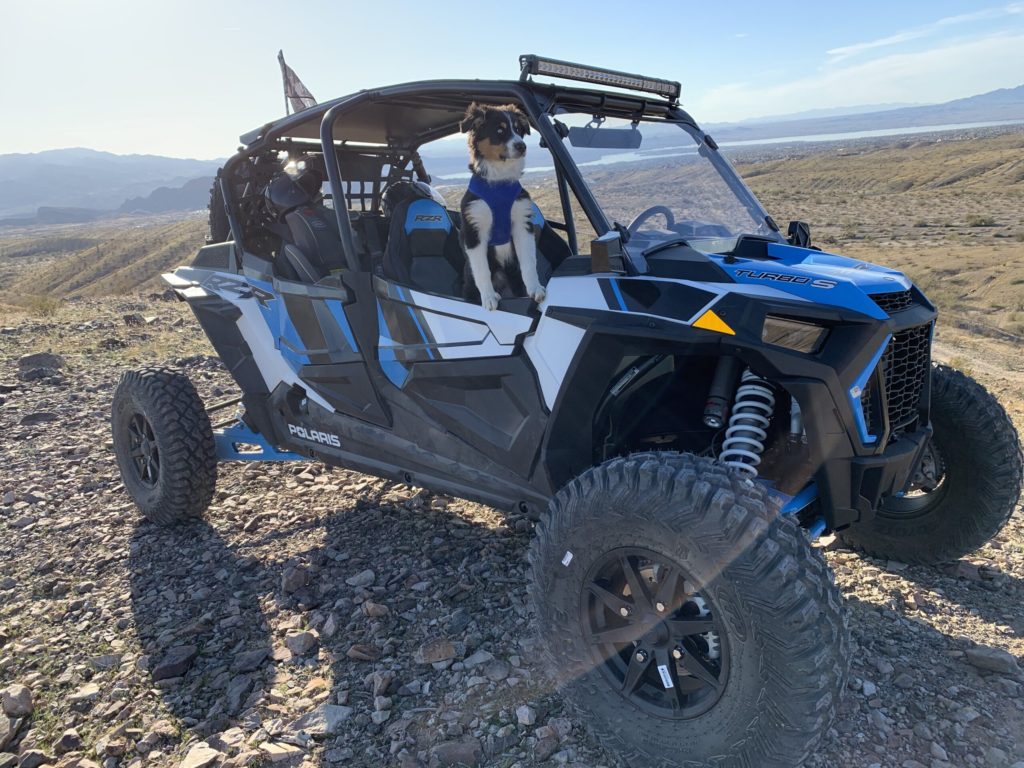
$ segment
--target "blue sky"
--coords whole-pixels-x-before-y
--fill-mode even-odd
[[[231,154],[240,134],[284,112],[276,54],[279,47],[314,95],[323,100],[375,85],[439,77],[511,78],[517,76],[517,55],[529,52],[681,80],[684,106],[701,122],[719,122],[819,108],[882,103],[937,102],[1024,83],[1024,0],[1008,2],[860,0],[856,2],[582,2],[373,2],[304,0],[300,3],[245,1],[48,0],[44,3],[0,0],[4,31],[0,54],[0,102],[5,106],[0,128],[0,154],[80,145],[104,150],[208,158]]]

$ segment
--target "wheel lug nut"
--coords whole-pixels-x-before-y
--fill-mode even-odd
[[[647,656],[646,651],[641,650],[636,651],[636,660],[641,663],[647,660]]]
[[[672,655],[674,659],[678,660],[683,657],[683,650],[677,647],[672,651]]]
[[[657,602],[655,606],[656,610],[660,613],[661,613],[665,612],[666,608],[665,604],[661,602]]]

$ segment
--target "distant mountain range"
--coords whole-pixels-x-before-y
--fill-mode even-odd
[[[871,106],[816,110],[771,117],[760,117],[736,123],[701,123],[699,113],[693,117],[720,143],[848,133],[860,131],[1003,121],[1024,121],[1024,85],[1009,89],[1004,89],[940,104],[891,108],[895,105],[879,105],[887,108],[865,112]],[[443,183],[464,183],[467,161],[464,141],[446,141],[433,144],[421,151],[427,170]],[[678,127],[665,125],[645,125],[641,127],[644,150],[675,146],[680,143]],[[573,152],[577,160],[593,161],[625,150],[575,148]]]
[[[210,175],[190,180],[180,187],[172,187],[160,186],[148,195],[129,199],[120,206],[119,213],[159,213],[182,210],[196,210],[208,207],[211,187],[214,177]]]
[[[910,107],[926,106],[920,103],[883,103],[879,104],[869,104],[828,108],[811,109],[785,114],[775,114],[745,119],[732,124],[742,124],[747,125],[830,117],[860,114],[892,110]]]
[[[0,225],[41,224],[87,221],[120,214],[165,212],[206,208],[212,178],[223,160],[197,160],[148,155],[122,155],[80,148],[25,154],[0,155]],[[709,124],[705,126],[719,142],[750,141],[874,130],[1000,121],[1024,121],[1024,84],[940,104],[877,109],[865,113],[870,106],[850,107],[839,110],[814,110],[788,115],[758,118],[738,123]],[[465,144],[460,140],[433,143],[423,153],[429,171],[437,176],[466,171]],[[656,147],[677,141],[677,133],[652,126],[644,129],[646,147]]]
[[[862,113],[794,119],[760,119],[738,123],[710,124],[704,126],[718,142],[769,139],[873,130],[946,125],[968,123],[1024,120],[1024,85],[1013,88],[1001,89],[939,104],[907,107]]]
[[[34,219],[40,207],[51,209],[78,208],[77,221],[90,215],[85,211],[94,211],[96,217],[118,209],[130,199],[149,196],[157,187],[180,188],[198,178],[212,178],[222,161],[207,161],[166,157],[154,155],[122,155],[80,148],[43,151],[38,153],[0,155],[0,220],[13,217]],[[201,200],[195,207],[204,208],[207,201]]]

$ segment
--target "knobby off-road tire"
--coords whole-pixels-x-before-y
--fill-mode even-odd
[[[114,394],[112,413],[113,442],[116,456],[126,490],[146,518],[155,523],[169,525],[201,517],[212,500],[217,476],[216,450],[210,421],[200,398],[188,376],[156,366],[124,373]]]
[[[874,519],[851,527],[839,534],[844,542],[872,556],[917,564],[931,564],[951,561],[976,550],[1000,531],[1009,518],[1020,498],[1022,479],[1022,458],[1020,442],[1012,422],[997,400],[978,383],[960,371],[944,365],[935,365],[932,370],[931,389],[931,420],[934,431],[932,443],[937,452],[938,484],[930,493],[911,488],[909,495],[885,499]]]
[[[219,169],[212,185],[210,193],[209,214],[208,220],[209,224],[209,233],[206,239],[207,244],[225,242],[231,239],[231,232],[220,184],[223,169]]]
[[[763,489],[711,460],[677,453],[648,453],[612,460],[579,476],[556,495],[542,520],[530,551],[532,586],[543,658],[549,672],[573,708],[588,722],[594,735],[633,766],[793,767],[805,759],[832,721],[847,677],[849,636],[845,608],[827,565],[792,518],[779,518]],[[596,650],[584,624],[592,568],[615,552],[653,552],[652,558],[675,564],[691,580],[719,630],[720,659],[728,659],[728,674],[720,673],[717,700],[704,712],[680,720],[649,713],[636,699],[625,698],[608,676],[608,665],[622,662]],[[678,692],[694,679],[686,676],[676,678]]]

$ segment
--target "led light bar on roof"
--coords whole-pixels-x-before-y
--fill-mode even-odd
[[[520,65],[523,75],[543,75],[657,94],[674,102],[678,101],[681,91],[681,86],[679,82],[626,73],[531,55],[521,55]]]

